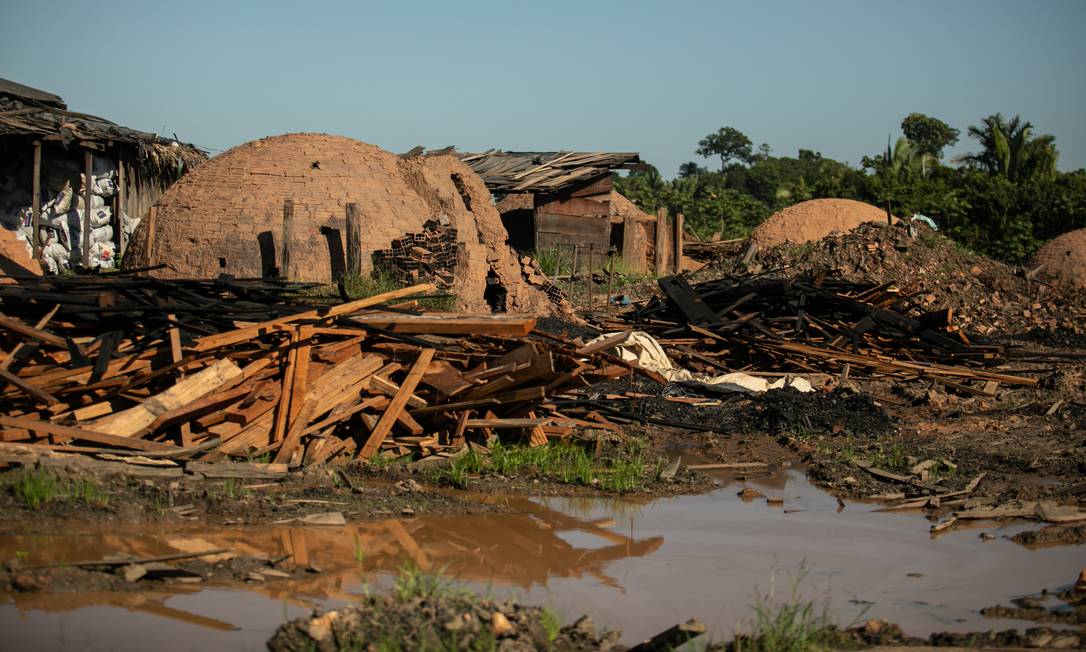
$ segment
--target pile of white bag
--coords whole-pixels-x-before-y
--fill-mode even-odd
[[[54,274],[73,267],[112,269],[117,265],[118,257],[114,243],[113,212],[107,200],[117,193],[117,173],[114,163],[108,159],[95,157],[90,183],[91,203],[88,216],[83,192],[74,192],[69,181],[41,206],[39,237],[42,249],[40,261],[44,270]],[[23,200],[23,207],[13,214],[10,208],[0,211],[0,218],[4,227],[14,230],[33,256],[33,232],[32,211],[26,198],[30,193],[15,187],[13,173],[0,174],[0,195],[8,198],[7,207],[11,206],[10,199]],[[122,211],[120,220],[122,231],[121,243],[123,247],[139,223],[139,218],[133,219]],[[83,233],[85,214],[89,219],[90,235],[88,252],[82,251],[84,242]],[[84,173],[79,174],[81,186],[87,183]]]

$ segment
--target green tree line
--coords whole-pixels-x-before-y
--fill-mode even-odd
[[[686,224],[701,237],[742,238],[771,214],[795,203],[818,198],[852,198],[890,209],[898,217],[919,213],[932,217],[944,233],[969,249],[1015,264],[1027,260],[1042,243],[1064,232],[1086,226],[1086,169],[1063,174],[1057,170],[1058,152],[1053,136],[1035,133],[1033,125],[1017,116],[1008,119],[997,113],[968,128],[966,136],[977,144],[974,152],[946,161],[943,151],[959,142],[959,131],[934,117],[912,112],[901,123],[902,135],[879,154],[863,157],[859,168],[827,158],[812,150],[800,149],[795,157],[776,157],[766,143],[756,147],[740,130],[726,126],[700,140],[694,153],[719,163],[719,169],[711,170],[694,162],[683,163],[676,178],[667,180],[652,166],[615,178],[616,188],[648,213],[665,206],[671,214],[683,212]]]

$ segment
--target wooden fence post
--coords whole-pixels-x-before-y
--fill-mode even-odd
[[[666,257],[667,259],[666,242],[667,216],[668,212],[666,208],[659,208],[657,211],[657,217],[655,231],[654,254],[654,270],[657,278],[662,277],[666,272]]]
[[[126,200],[126,180],[125,167],[123,157],[119,155],[118,162],[116,209],[114,213],[115,233],[115,254],[123,254],[128,244],[124,241],[123,230],[123,216]]]
[[[676,214],[674,219],[673,240],[673,259],[672,264],[673,274],[678,275],[682,273],[682,264],[684,241],[684,216],[681,212]]]
[[[84,178],[84,210],[82,226],[82,249],[80,260],[82,267],[89,268],[90,244],[90,220],[92,200],[92,190],[93,154],[89,149],[84,152],[84,164],[85,171]]]
[[[348,276],[357,277],[361,275],[362,262],[361,258],[361,245],[362,229],[360,212],[356,203],[351,202],[346,204],[346,272]]]
[[[40,261],[41,255],[40,228],[41,212],[40,200],[41,194],[41,154],[42,148],[40,140],[34,140],[34,146],[32,180],[32,240],[34,259]]]
[[[283,221],[281,251],[280,277],[289,280],[290,252],[293,217],[293,202],[291,198],[284,201],[283,214]]]

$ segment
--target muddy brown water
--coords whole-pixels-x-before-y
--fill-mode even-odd
[[[485,592],[550,606],[568,619],[588,612],[599,625],[623,630],[625,642],[633,643],[677,622],[696,616],[709,625],[716,639],[726,638],[748,617],[754,592],[790,591],[790,578],[804,565],[810,570],[800,589],[806,597],[828,601],[833,618],[844,624],[859,616],[892,619],[911,634],[1028,626],[1022,622],[984,619],[978,610],[1040,589],[1067,586],[1086,562],[1084,546],[1029,550],[1004,539],[1030,525],[991,523],[930,538],[928,521],[916,514],[877,512],[872,504],[840,504],[794,472],[775,477],[728,484],[714,493],[641,501],[571,498],[553,499],[487,498],[509,501],[515,514],[393,519],[337,527],[255,526],[114,527],[55,533],[9,528],[0,534],[0,562],[21,557],[23,565],[102,557],[120,552],[144,556],[221,547],[276,557],[291,553],[296,564],[317,566],[323,571],[300,579],[256,585],[226,584],[187,585],[156,592],[129,592],[2,595],[0,599],[0,650],[72,649],[259,650],[278,625],[313,608],[338,606],[367,590],[379,590],[407,559]],[[785,502],[769,506],[763,498],[745,502],[735,495],[744,484]],[[985,542],[979,532],[997,537]]]

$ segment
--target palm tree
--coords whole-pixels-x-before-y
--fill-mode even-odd
[[[1007,121],[999,112],[982,120],[981,126],[970,126],[967,133],[981,144],[983,151],[963,156],[959,159],[996,176],[1002,176],[1012,181],[1034,178],[1051,178],[1055,176],[1058,152],[1054,144],[1054,137],[1047,135],[1033,137],[1033,125],[1017,116]]]

